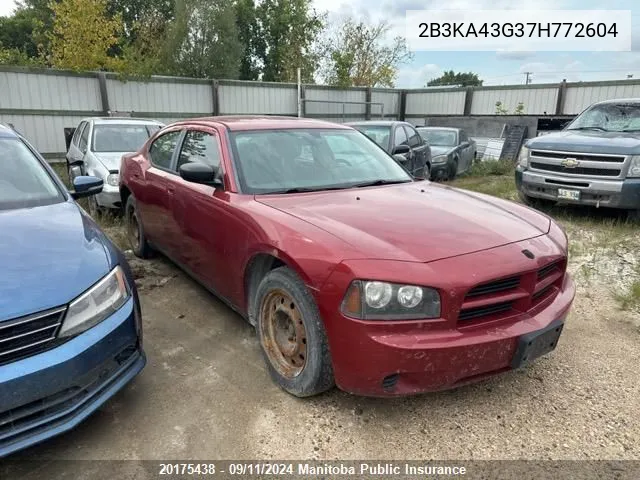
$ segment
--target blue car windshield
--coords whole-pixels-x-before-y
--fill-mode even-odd
[[[63,194],[39,160],[23,142],[17,138],[0,138],[0,210],[23,208],[28,208],[62,202],[66,199]]]

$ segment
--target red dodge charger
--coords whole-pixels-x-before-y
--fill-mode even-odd
[[[556,347],[576,289],[567,272],[567,238],[561,228],[548,217],[529,208],[493,197],[414,179],[383,150],[358,131],[342,125],[306,119],[270,117],[214,117],[177,122],[158,131],[138,152],[122,157],[120,188],[129,238],[136,256],[145,257],[157,249],[254,324],[266,362],[274,381],[291,394],[302,397],[317,394],[336,385],[347,392],[372,396],[404,395],[450,388],[527,364]]]

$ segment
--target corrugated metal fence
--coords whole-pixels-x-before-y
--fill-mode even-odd
[[[47,156],[60,157],[65,149],[63,128],[76,126],[83,117],[121,113],[134,116],[154,118],[167,123],[179,119],[199,116],[244,114],[297,115],[298,103],[297,84],[196,79],[168,77],[153,77],[144,81],[121,81],[115,74],[90,72],[80,73],[64,71],[0,67],[0,121],[13,124]],[[451,87],[407,90],[370,88],[353,88],[345,89],[316,85],[303,85],[302,92],[302,116],[341,122],[366,119],[404,119],[422,125],[427,116],[472,116],[495,115],[497,101],[511,114],[522,102],[525,115],[575,115],[593,102],[610,98],[640,97],[640,80],[619,81],[459,88]]]

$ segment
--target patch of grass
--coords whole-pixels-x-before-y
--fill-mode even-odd
[[[450,184],[454,187],[465,189],[491,195],[508,200],[517,200],[517,193],[515,185],[515,181],[513,175],[501,175],[499,176],[487,176],[483,177],[471,176],[464,176],[457,179]]]
[[[498,176],[509,175],[513,176],[515,168],[515,162],[508,160],[487,160],[483,161],[479,161],[474,163],[472,167],[466,175],[472,177]]]
[[[68,176],[67,167],[65,162],[58,162],[54,163],[50,163],[50,165],[59,177],[68,188],[70,184]]]
[[[640,309],[640,279],[634,281],[628,288],[626,292],[617,294],[616,293],[615,297],[619,305],[622,310],[633,310]]]

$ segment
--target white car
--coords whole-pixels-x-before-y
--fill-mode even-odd
[[[153,133],[165,125],[157,121],[148,119],[108,117],[94,117],[83,119],[74,131],[69,131],[67,135],[67,153],[66,157],[70,183],[78,175],[90,175],[103,179],[104,187],[102,193],[89,198],[89,213],[95,215],[100,209],[121,209],[121,202],[119,188],[119,173],[121,158],[124,154],[137,151]]]

